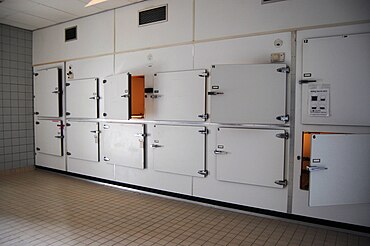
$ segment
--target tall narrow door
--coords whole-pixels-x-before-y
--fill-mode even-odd
[[[370,184],[369,180],[370,170],[370,134],[324,134],[322,135],[312,135],[311,140],[311,163],[309,169],[310,173],[309,202],[309,206],[323,206],[349,204],[370,203]]]
[[[228,128],[219,128],[217,134],[217,146],[214,152],[216,156],[217,179],[221,181],[226,181],[254,185],[278,188],[284,188],[285,139],[286,134],[284,130],[252,129]]]
[[[127,74],[121,74],[105,78],[103,81],[104,93],[103,99],[104,103],[104,109],[103,116],[109,119],[128,120],[130,117],[130,102],[131,92],[130,88],[131,80],[131,76],[128,72]]]
[[[35,122],[35,142],[36,152],[46,154],[58,156],[63,156],[63,126],[62,121],[58,120],[39,120]]]
[[[69,80],[67,84],[66,91],[66,104],[67,116],[71,118],[98,118],[98,108],[99,104],[98,102],[100,98],[98,91],[98,78],[91,78],[89,79]]]
[[[62,84],[62,70],[58,68],[52,68],[50,69],[42,70],[35,73],[34,78],[34,108],[35,114],[39,116],[52,117],[57,117],[62,116],[62,91],[63,93]]]
[[[214,65],[211,72],[211,87],[208,93],[211,97],[211,121],[221,123],[239,123],[262,124],[280,124],[285,123],[289,120],[286,111],[286,64],[253,64],[251,65]]]
[[[153,142],[151,146],[153,149],[153,161],[155,170],[160,171],[184,175],[200,177],[205,177],[201,174],[205,171],[205,136],[206,131],[205,127],[197,126],[183,126],[155,125],[153,135]]]
[[[140,124],[130,124],[108,123],[104,123],[102,129],[102,151],[103,161],[107,163],[140,169],[144,169],[144,165],[145,143],[145,136],[144,125]]]
[[[90,161],[99,161],[99,137],[100,139],[99,123],[95,122],[67,122],[67,153],[70,158],[74,158],[79,159]]]
[[[206,120],[205,93],[207,73],[206,70],[191,70],[187,71],[165,72],[155,74],[154,81],[153,108],[156,120],[183,121],[202,121]]]

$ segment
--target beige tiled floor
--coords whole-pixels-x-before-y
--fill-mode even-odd
[[[368,237],[309,226],[267,218],[224,210],[115,188],[40,170],[21,173],[15,173],[0,177],[0,245],[352,245],[370,245],[370,241]]]

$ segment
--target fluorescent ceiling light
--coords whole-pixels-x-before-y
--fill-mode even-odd
[[[87,7],[97,4],[107,1],[109,0],[92,0],[86,5],[84,6]]]

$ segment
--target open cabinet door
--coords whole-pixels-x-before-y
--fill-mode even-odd
[[[103,114],[104,118],[110,119],[125,120],[129,120],[131,112],[130,111],[130,104],[131,90],[130,86],[131,82],[131,75],[128,73],[124,74],[120,74],[108,77],[103,80],[104,94],[103,98],[104,104],[104,109]]]
[[[370,170],[370,134],[325,134],[321,135],[312,135],[311,142],[311,164],[309,168],[310,173],[309,206],[323,206],[349,204],[370,203],[370,184],[369,180]]]

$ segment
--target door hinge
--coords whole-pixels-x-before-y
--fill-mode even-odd
[[[285,123],[287,123],[289,120],[289,115],[279,115],[281,116],[277,116],[276,119],[276,120],[283,121]]]
[[[110,161],[110,158],[106,157],[103,157],[103,160],[106,161]]]
[[[39,151],[40,151],[40,148],[37,147],[36,150]]]
[[[147,137],[147,134],[143,133],[138,133],[133,136],[137,137]]]
[[[103,80],[103,84],[107,83],[107,80]]]
[[[206,120],[209,118],[209,114],[205,113],[207,114],[203,114],[197,116],[200,118]]]
[[[38,73],[34,73],[34,76],[38,76],[39,74]]]
[[[99,130],[93,130],[89,132],[93,133],[98,134],[102,132]]]
[[[228,153],[225,151],[218,150],[214,150],[214,154],[219,155],[224,155]]]
[[[125,94],[120,96],[123,98],[130,98],[130,94]]]
[[[197,173],[205,177],[207,177],[209,173],[208,170],[199,170]]]
[[[34,112],[35,115],[39,115],[39,112]]]
[[[282,67],[277,69],[277,72],[284,73],[290,73],[290,67],[288,66],[284,67]]]
[[[209,77],[209,73],[206,71],[204,72],[203,72],[197,76],[201,77],[204,77],[205,78]]]
[[[71,113],[70,112],[66,112],[66,114],[68,117]]]
[[[40,122],[36,121],[35,123],[36,125],[40,124]]]
[[[72,154],[69,152],[65,153],[69,156]]]
[[[51,92],[54,94],[62,94],[62,91],[56,90]]]
[[[276,180],[274,183],[278,185],[283,185],[281,186],[286,187],[288,185],[288,181],[284,179],[285,180]]]
[[[211,91],[206,94],[211,95],[223,95],[224,93],[223,92]]]
[[[103,125],[103,129],[109,129],[111,127],[108,125]]]
[[[66,124],[67,127],[72,125],[69,123]]]
[[[209,133],[208,129],[203,129],[205,130],[199,130],[198,132],[202,134],[207,135]]]
[[[70,83],[66,83],[66,86],[70,86]]]
[[[286,132],[277,134],[276,135],[277,138],[288,139],[289,138],[289,134]]]

